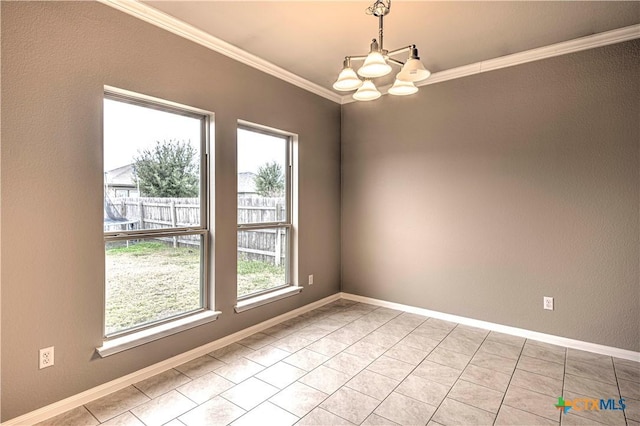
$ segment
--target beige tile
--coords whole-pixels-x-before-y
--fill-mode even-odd
[[[562,394],[563,384],[562,380],[549,377],[529,372],[524,370],[516,369],[516,370],[511,380],[511,385],[517,386],[550,396],[551,397],[557,397]]]
[[[143,422],[133,415],[131,412],[127,411],[115,417],[108,421],[100,424],[106,426],[145,426]],[[164,426],[170,426],[171,421]]]
[[[426,337],[439,342],[443,340],[450,332],[450,330],[445,329],[437,327],[434,327],[427,321],[420,326],[413,330],[412,334],[421,336]]]
[[[317,321],[314,325],[329,331],[332,332],[346,325],[346,321],[330,318],[324,318],[321,320]]]
[[[178,371],[174,369],[170,369],[133,385],[150,398],[155,398],[174,389],[190,380],[189,378]]]
[[[295,382],[272,397],[270,401],[275,404],[299,417],[303,417],[317,406],[329,396],[325,393],[299,382]]]
[[[522,354],[529,357],[541,359],[547,361],[563,364],[565,363],[566,348],[545,343],[532,341],[528,340],[525,345]]]
[[[405,335],[396,335],[384,333],[377,331],[371,333],[363,338],[360,342],[374,345],[388,349],[400,342]]]
[[[194,359],[179,366],[175,368],[183,374],[193,379],[209,373],[222,366],[225,365],[223,362],[208,355],[206,355],[201,357]]]
[[[243,415],[245,411],[234,404],[219,396],[217,396],[178,418],[179,420],[188,426],[221,425],[226,425]]]
[[[374,413],[372,413],[372,414],[368,416],[366,420],[362,423],[362,426],[399,426],[398,424],[387,419]]]
[[[80,406],[39,423],[35,426],[56,426],[79,425],[87,426],[96,425],[100,422],[83,406]]]
[[[278,340],[277,340],[270,345],[291,353],[294,353],[306,347],[312,343],[311,341],[307,340],[295,335],[291,335]]]
[[[269,345],[264,347],[249,354],[244,357],[263,366],[267,367],[272,365],[285,358],[291,354],[284,350]]]
[[[250,410],[269,398],[278,392],[279,389],[267,383],[255,378],[250,378],[219,395],[237,405],[245,410]]]
[[[544,425],[552,426],[554,425],[558,425],[558,422],[517,409],[506,405],[502,405],[498,413],[495,423],[496,426],[521,426]]]
[[[323,409],[318,407],[313,410],[298,422],[297,425],[304,426],[350,426],[354,424],[338,416]]]
[[[164,424],[197,406],[196,404],[175,390],[169,392],[147,402],[131,410],[131,412],[147,426],[158,426]]]
[[[280,323],[273,326],[267,329],[262,331],[262,333],[269,335],[276,338],[276,339],[280,339],[289,335],[293,334],[295,331],[285,324]]]
[[[554,421],[559,422],[560,418],[560,411],[553,405],[558,400],[546,395],[515,386],[510,386],[507,391],[503,403],[505,405],[547,418]]]
[[[244,358],[240,358],[224,366],[217,369],[215,373],[235,383],[239,383],[256,374],[265,368],[259,364]]]
[[[458,324],[456,323],[438,319],[434,318],[430,318],[422,325],[427,325],[431,327],[440,328],[444,330],[450,331],[454,329]]]
[[[640,400],[632,399],[627,397],[624,402],[625,406],[625,414],[627,419],[636,421],[640,422]]]
[[[600,426],[603,424],[598,422],[579,416],[574,413],[569,412],[568,414],[561,414],[561,426],[587,426],[591,425],[596,426]]]
[[[518,359],[520,355],[521,349],[515,346],[487,340],[483,342],[478,351],[481,352],[485,352],[516,360]]]
[[[201,404],[234,386],[234,383],[214,373],[209,373],[177,388],[178,391],[196,403]]]
[[[393,336],[405,336],[411,332],[416,327],[409,324],[394,322],[396,320],[392,320],[376,330],[381,333],[386,334]]]
[[[306,371],[299,368],[283,362],[280,362],[256,374],[255,377],[280,389],[284,388],[306,374]]]
[[[507,358],[497,355],[484,352],[482,353],[476,353],[470,362],[470,364],[507,374],[511,375],[512,374],[516,364],[516,360],[511,359]]]
[[[151,399],[133,386],[129,386],[99,399],[84,405],[100,422],[104,422],[150,400]]]
[[[444,399],[451,387],[411,374],[395,389],[395,392],[404,395],[433,406],[438,406]]]
[[[417,365],[424,360],[429,353],[428,351],[421,350],[410,347],[402,343],[398,343],[390,349],[384,354],[385,356],[399,360],[413,365]]]
[[[388,396],[398,385],[400,381],[392,379],[382,375],[366,370],[364,370],[358,374],[347,383],[346,386],[378,400],[382,400]]]
[[[393,392],[376,409],[374,413],[402,425],[423,425],[427,423],[435,411],[436,407],[403,395]]]
[[[345,352],[342,352],[325,362],[324,365],[335,370],[340,371],[349,375],[350,376],[354,376],[366,367],[370,362],[355,355],[350,354]]]
[[[263,403],[236,420],[231,424],[234,426],[252,426],[256,425],[265,426],[287,426],[295,424],[299,419],[298,417],[267,401]]]
[[[510,375],[469,364],[460,377],[460,379],[493,389],[501,392],[505,392],[511,379]]]
[[[414,368],[414,366],[410,364],[391,358],[385,356],[381,356],[367,367],[368,370],[372,371],[396,380],[403,380]]]
[[[361,358],[369,361],[373,361],[382,355],[387,349],[387,348],[370,343],[360,341],[348,347],[345,352],[355,355]]]
[[[320,366],[298,380],[305,384],[330,395],[347,382],[351,377],[346,374],[329,368],[324,366]]]
[[[587,378],[612,384],[616,383],[615,373],[612,365],[608,367],[601,365],[595,365],[595,364],[578,361],[574,359],[568,359],[566,363],[565,373]]]
[[[570,391],[586,395],[598,396],[598,398],[619,397],[618,385],[596,381],[588,378],[566,374],[564,380],[564,389]],[[554,394],[559,396],[559,393]]]
[[[359,424],[363,422],[370,413],[379,405],[380,401],[371,397],[344,386],[324,401],[320,407],[349,421],[355,424]]]
[[[517,365],[517,369],[519,369],[557,379],[562,379],[565,372],[564,365],[538,358],[534,358],[526,356],[521,356]]]
[[[497,414],[499,408],[505,393],[462,380],[458,380],[449,393],[447,397],[466,404]]]
[[[311,325],[295,333],[296,336],[303,338],[312,342],[314,342],[322,338],[331,333],[332,332],[323,328],[319,327],[315,325]]]
[[[409,347],[420,350],[429,352],[441,343],[437,340],[429,338],[419,334],[411,333],[402,339],[400,342]]]
[[[360,332],[364,335],[368,334],[379,328],[380,324],[361,318],[345,326],[345,329],[350,330],[356,332]]]
[[[339,342],[330,339],[326,337],[324,337],[306,347],[308,349],[326,356],[330,357],[335,355],[346,349],[349,345]]]
[[[433,421],[434,421],[443,425],[492,425],[496,415],[469,405],[447,398],[446,398],[433,416]]]
[[[239,344],[250,348],[254,350],[260,349],[276,341],[276,338],[263,333],[256,333],[243,339],[237,342]]]
[[[494,341],[500,343],[507,344],[521,348],[524,346],[526,339],[522,337],[491,331],[487,336],[486,341]]]
[[[348,329],[345,327],[337,330],[328,335],[330,339],[338,341],[342,343],[348,344],[350,345],[356,342],[365,336],[368,333],[364,332],[356,331]]]
[[[468,338],[473,341],[480,343],[485,340],[490,331],[485,329],[466,325],[458,324],[454,330],[453,329],[451,335],[456,336],[463,336]]]
[[[451,387],[461,374],[461,371],[450,367],[428,361],[423,361],[413,372],[414,375]]]
[[[640,383],[640,362],[637,362],[615,358],[614,359],[614,364],[617,378],[635,382]]]
[[[571,348],[567,348],[567,360],[573,360],[588,363],[599,367],[608,368],[612,367],[613,363],[613,360],[611,356],[604,355],[591,352],[584,351]]]
[[[405,312],[398,316],[391,321],[404,324],[410,325],[414,328],[417,327],[426,321],[429,317],[422,315]]]
[[[640,399],[640,383],[624,380],[618,380],[618,384],[620,389],[621,395],[624,397],[636,399]]]
[[[250,353],[254,350],[242,345],[237,343],[233,343],[208,354],[226,363],[230,363],[234,361],[238,360]]]
[[[185,424],[181,422],[181,421],[177,419],[174,419],[169,422],[164,424],[163,426],[185,426]]]
[[[471,360],[472,355],[463,354],[455,352],[450,351],[439,347],[437,347],[428,355],[427,360],[459,370],[463,370]]]
[[[305,348],[291,355],[282,361],[306,371],[310,371],[317,367],[329,359],[330,358],[326,356],[318,353]]]

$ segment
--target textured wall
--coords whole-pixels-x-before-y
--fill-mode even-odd
[[[1,155],[2,207],[2,377],[1,390],[3,421],[147,366],[339,291],[340,233],[340,106],[103,5],[86,2],[2,2],[2,138]],[[101,345],[104,261],[102,226],[102,96],[106,84],[215,112],[215,307],[224,313],[219,320],[101,360],[93,351]],[[315,273],[315,284],[299,295],[239,314],[232,313],[235,300],[236,212],[235,138],[238,118],[299,134],[300,193],[299,276]],[[55,345],[56,366],[38,371],[38,348]]]
[[[639,196],[640,190],[640,54],[640,41],[633,41],[422,87],[417,95],[408,98],[386,97],[373,103],[354,103],[343,106],[342,143],[342,277],[343,291],[468,317],[636,351],[640,350]],[[542,296],[555,296],[556,311],[542,311]]]

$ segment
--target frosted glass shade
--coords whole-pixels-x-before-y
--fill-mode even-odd
[[[358,77],[355,71],[352,68],[348,67],[342,70],[339,75],[337,81],[333,85],[333,89],[341,91],[349,91],[357,89],[362,85],[362,81]]]
[[[396,79],[392,87],[388,91],[389,94],[397,96],[403,96],[410,95],[415,93],[419,90],[413,83],[413,82]]]
[[[372,81],[368,80],[365,80],[360,88],[354,93],[353,98],[359,101],[369,101],[377,99],[382,95],[377,89]]]
[[[413,82],[421,81],[427,78],[432,74],[427,70],[419,59],[414,58],[410,58],[406,62],[401,71],[397,76],[398,80]]]
[[[361,76],[367,78],[375,78],[383,76],[387,74],[391,71],[392,67],[387,63],[381,53],[376,51],[371,51],[365,60],[363,65],[359,68],[357,73]]]

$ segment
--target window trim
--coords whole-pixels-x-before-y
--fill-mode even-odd
[[[237,313],[299,293],[303,288],[296,285],[293,272],[295,270],[294,263],[296,257],[293,251],[295,246],[294,242],[295,230],[297,223],[294,202],[295,173],[294,160],[297,150],[297,135],[262,125],[242,120],[238,120],[236,135],[238,130],[243,130],[284,139],[286,144],[285,158],[286,162],[285,179],[285,188],[286,220],[274,222],[246,223],[237,223],[236,232],[243,231],[276,228],[286,228],[288,233],[286,247],[287,258],[285,264],[285,284],[237,297],[237,280],[236,284],[236,304],[234,308]],[[236,139],[236,153],[238,142]],[[236,208],[236,219],[237,217],[237,206]],[[285,296],[280,296],[281,292]],[[274,297],[269,297],[270,293]],[[238,161],[236,157],[236,166]]]
[[[106,331],[106,278],[103,285],[105,296],[103,306],[103,346],[96,349],[102,357],[114,353],[217,319],[221,312],[213,311],[214,301],[213,280],[210,271],[211,223],[211,215],[213,211],[213,198],[209,193],[210,184],[213,180],[211,170],[212,162],[210,153],[214,122],[214,113],[189,106],[105,85],[103,94],[103,98],[193,118],[200,120],[200,183],[200,226],[137,230],[127,230],[103,232],[103,243],[131,239],[156,238],[161,235],[169,237],[183,235],[201,235],[200,308],[109,334]]]

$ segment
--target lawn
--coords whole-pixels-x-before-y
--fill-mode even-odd
[[[174,249],[170,244],[149,240],[145,240],[135,244],[115,246],[108,246],[106,250],[106,311],[105,318],[107,334],[127,329],[136,325],[164,319],[186,312],[198,309],[201,305],[200,300],[200,254],[198,248],[179,247]],[[285,267],[277,267],[263,262],[238,259],[238,296],[284,284]]]

